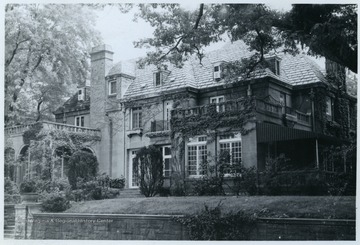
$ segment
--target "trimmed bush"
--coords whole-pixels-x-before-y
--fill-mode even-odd
[[[164,180],[163,175],[163,166],[162,153],[160,149],[156,147],[151,145],[151,146],[142,148],[138,151],[134,160],[135,167],[136,171],[138,171],[140,175],[140,192],[147,197],[156,196],[154,195],[158,194],[163,185]]]
[[[29,180],[27,179],[23,181],[20,185],[20,192],[23,193],[30,193],[35,192],[37,191],[36,186],[36,182],[33,180]]]
[[[98,162],[96,158],[93,154],[86,151],[81,150],[76,152],[71,156],[67,165],[67,169],[68,173],[67,172],[69,182],[73,189],[77,189],[76,183],[78,178],[83,178],[81,179],[87,180],[91,179],[96,176],[98,168]]]
[[[6,179],[5,177],[4,184],[4,193],[10,195],[17,195],[19,194],[19,190],[15,182],[11,180],[11,179],[7,177]]]
[[[68,200],[62,192],[56,192],[52,193],[48,193],[43,196],[42,203],[41,205],[42,211],[49,212],[62,212],[71,207],[69,200]]]

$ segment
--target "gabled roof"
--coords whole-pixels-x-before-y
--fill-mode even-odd
[[[250,57],[252,53],[249,50],[247,45],[242,41],[237,41],[227,44],[217,50],[206,53],[201,63],[196,57],[192,57],[185,61],[183,68],[178,68],[171,64],[168,64],[169,75],[165,77],[163,85],[155,87],[153,83],[153,74],[157,68],[153,65],[146,66],[142,69],[136,68],[136,60],[131,60],[124,62],[120,62],[114,65],[109,71],[108,76],[123,73],[134,76],[135,78],[124,95],[125,100],[127,98],[142,96],[147,97],[154,96],[160,93],[180,88],[190,87],[196,89],[208,88],[224,84],[213,79],[213,68],[215,63],[220,62],[227,62],[239,60]],[[294,86],[312,83],[322,82],[326,83],[326,79],[319,66],[305,55],[299,55],[293,56],[289,54],[280,53],[276,54],[281,60],[280,76],[275,75],[270,69],[263,69],[255,72],[255,78],[272,77],[288,84]]]
[[[86,110],[90,110],[90,92],[87,92],[89,93],[85,96],[85,100],[83,101],[78,101],[78,94],[76,93],[66,101],[63,105],[53,112],[55,115],[64,113],[64,109],[66,113],[67,112],[74,111]]]

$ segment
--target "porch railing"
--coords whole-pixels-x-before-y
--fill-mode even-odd
[[[73,132],[82,132],[91,135],[97,136],[101,136],[100,130],[86,127],[82,127],[71,125],[47,121],[41,121],[42,126],[46,129],[55,129],[68,131]],[[26,131],[33,127],[36,123],[32,123],[34,124],[23,125],[5,128],[5,134],[7,135],[11,135],[22,134]]]

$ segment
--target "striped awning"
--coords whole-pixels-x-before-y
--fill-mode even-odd
[[[256,126],[257,142],[260,143],[276,141],[283,141],[290,140],[307,139],[316,138],[319,136],[315,133],[310,131],[307,131],[280,126],[267,123],[257,123]]]

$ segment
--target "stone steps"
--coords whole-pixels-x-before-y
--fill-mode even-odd
[[[6,205],[4,208],[4,239],[15,239],[15,209],[13,205]]]
[[[119,194],[118,198],[140,198],[145,196],[141,194],[139,189],[135,188],[137,189],[124,189],[120,191],[120,196]]]

